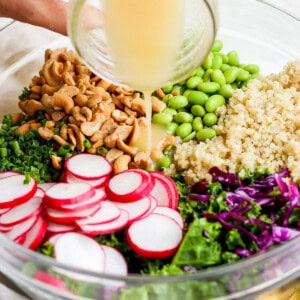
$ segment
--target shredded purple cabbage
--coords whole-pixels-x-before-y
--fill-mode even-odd
[[[255,242],[258,248],[257,252],[244,249],[236,249],[235,253],[241,256],[247,257],[259,252],[264,252],[274,245],[283,243],[300,235],[300,221],[290,224],[290,218],[296,208],[300,208],[300,196],[298,186],[290,180],[288,168],[284,168],[279,172],[259,179],[255,179],[251,185],[240,179],[238,174],[227,173],[214,166],[209,172],[212,177],[212,183],[216,182],[221,183],[223,189],[226,193],[226,203],[229,210],[217,213],[213,212],[205,212],[201,215],[209,221],[217,221],[227,230],[236,229],[250,240]],[[188,199],[203,202],[209,202],[213,196],[209,193],[209,183],[206,181],[201,181],[194,186]],[[261,218],[259,213],[255,216],[247,215],[253,207],[253,202],[258,206],[263,213],[265,218]],[[258,232],[251,231],[251,226],[255,226],[259,228]]]

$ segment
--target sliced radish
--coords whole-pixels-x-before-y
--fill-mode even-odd
[[[102,234],[108,234],[113,233],[124,228],[128,223],[128,218],[129,220],[128,213],[125,211],[121,211],[120,216],[116,219],[110,222],[98,224],[90,224],[86,225],[86,224],[81,225],[77,224],[82,232],[83,233],[90,236],[94,236]]]
[[[153,213],[155,214],[159,214],[167,216],[173,219],[177,222],[181,229],[185,228],[184,227],[184,222],[182,217],[180,213],[177,211],[173,209],[166,207],[161,206],[157,206],[154,210]]]
[[[86,271],[99,272],[103,272],[105,269],[105,254],[101,246],[93,239],[82,234],[76,233],[65,233],[55,241],[54,250],[55,259],[61,263],[63,263],[72,267],[79,268]],[[88,280],[89,282],[90,277],[85,275],[81,275],[73,272],[64,270],[60,268],[56,270],[58,272],[76,279],[81,280]]]
[[[102,248],[105,254],[105,266],[104,273],[114,275],[124,276],[127,275],[128,271],[127,264],[125,259],[123,255],[117,250],[111,247],[105,245],[101,245]]]
[[[158,205],[163,206],[167,206],[174,209],[177,209],[178,207],[179,196],[177,187],[174,181],[168,176],[160,172],[156,171],[152,171],[151,173],[150,171],[151,176],[155,182],[154,189],[151,193],[151,195],[155,196],[158,201]],[[167,201],[166,195],[164,194],[167,192],[169,195]],[[166,191],[163,191],[165,189]]]
[[[2,208],[4,209],[0,209],[0,215],[1,215],[11,209],[12,208]]]
[[[94,187],[95,188],[99,188],[104,187],[109,178],[109,176],[104,176],[99,179],[93,180],[88,180],[80,178],[67,171],[65,172],[65,176],[64,178],[67,183],[71,183],[82,182],[88,183]]]
[[[153,197],[150,195],[148,196],[150,200],[151,201],[149,210],[143,215],[142,215],[140,219],[144,218],[151,214],[158,205],[157,200]]]
[[[47,219],[53,222],[59,223],[62,224],[71,224],[76,221],[78,220],[85,219],[90,216],[94,214],[101,206],[100,202],[97,206],[93,206],[90,208],[80,210],[68,211],[62,211],[57,209],[49,208],[46,209],[45,212]]]
[[[36,250],[40,245],[43,240],[45,235],[47,231],[47,223],[43,217],[39,216],[38,219],[26,234],[24,242],[22,242],[22,245],[32,250]]]
[[[126,233],[127,241],[133,251],[142,256],[148,258],[166,258],[172,256],[176,251],[183,237],[183,233],[178,223],[171,218],[167,216],[156,214],[152,214],[147,217],[133,223],[129,227]]]
[[[76,211],[84,209],[86,209],[94,207],[99,206],[100,202],[106,198],[106,194],[104,189],[96,189],[95,191],[95,195],[92,197],[84,201],[78,202],[80,203],[66,205],[62,205],[58,208],[62,211]]]
[[[12,227],[4,226],[0,226],[0,232],[2,233],[6,233],[12,230],[13,229],[13,225]]]
[[[14,206],[25,202],[35,195],[37,188],[36,182],[32,177],[29,183],[24,184],[25,176],[18,173],[17,175],[5,177],[0,180],[0,189],[1,193],[0,202],[0,208],[10,208]]]
[[[80,220],[78,220],[75,222],[79,227],[85,225],[101,224],[114,221],[115,220],[120,217],[121,211],[113,202],[109,201],[102,201],[100,207],[95,213],[90,216],[88,216],[84,219]]]
[[[40,270],[37,270],[33,278],[40,281],[44,283],[46,283],[54,287],[67,292],[70,293],[72,293],[67,287],[64,281],[59,279],[56,277],[44,271]]]
[[[95,189],[90,185],[86,183],[57,183],[47,190],[44,197],[44,200],[48,206],[55,208],[59,208],[63,205],[70,205],[79,203],[83,201],[87,200],[95,195]]]
[[[35,217],[29,219],[15,226],[9,231],[5,233],[6,236],[12,240],[16,241],[20,236],[24,235],[30,230],[37,220],[38,220],[39,216],[35,216]]]
[[[119,173],[110,178],[106,187],[106,191],[108,199],[113,201],[122,202],[130,202],[135,201],[148,196],[153,187],[154,183],[151,179],[150,173],[141,169],[130,169]]]
[[[34,197],[38,197],[43,198],[45,194],[45,191],[43,189],[38,186],[35,194]]]
[[[112,171],[112,166],[104,157],[100,155],[82,153],[80,154],[74,155],[69,158],[65,161],[65,168],[71,173],[77,177],[86,180],[96,180],[102,177],[109,175]]]
[[[49,182],[51,183],[40,183],[39,182],[38,187],[41,189],[45,192],[49,189],[54,185],[56,184],[53,182]]]
[[[121,202],[113,202],[119,209],[124,210],[128,213],[129,218],[127,223],[131,223],[138,219],[139,219],[150,209],[152,202],[151,204],[151,200],[148,196],[139,200],[132,202],[123,203]]]
[[[0,172],[0,179],[16,175],[19,175],[19,173],[12,171],[2,171],[4,172]]]
[[[52,222],[48,220],[47,225],[47,231],[50,233],[55,234],[62,233],[73,232],[77,230],[77,227],[75,225],[71,225],[59,224],[55,222]]]
[[[34,197],[24,203],[23,203],[12,208],[8,211],[0,216],[0,226],[8,226],[10,227],[16,225],[29,219],[41,213],[42,209],[41,202],[42,204],[42,199],[38,197]]]

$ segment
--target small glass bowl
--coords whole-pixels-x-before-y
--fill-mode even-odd
[[[262,293],[288,283],[300,276],[300,237],[294,239],[263,254],[244,259],[236,263],[207,269],[196,273],[182,276],[164,276],[154,277],[131,274],[125,277],[103,275],[69,267],[59,263],[50,258],[24,248],[7,239],[4,235],[0,234],[0,271],[12,281],[29,296],[36,300],[43,299],[63,300],[72,299],[100,299],[111,300],[144,299],[179,299],[196,300],[200,299],[229,300],[238,299],[249,300]],[[220,28],[218,34],[218,38],[222,39],[225,47],[224,51],[237,50],[243,62],[256,63],[261,66],[262,73],[266,74],[280,71],[286,63],[300,57],[300,39],[296,38],[300,31],[300,21],[291,15],[261,1],[251,0],[227,0],[219,2]],[[63,46],[71,47],[69,39],[58,36],[56,40],[34,51],[10,67],[0,75],[0,113],[4,114],[18,110],[17,103],[18,96],[24,87],[28,85],[33,75],[37,74],[42,64],[45,49],[50,48],[54,49]],[[77,274],[89,276],[93,283],[80,282],[80,288],[77,295],[68,293],[36,280],[31,277],[37,268],[51,272],[58,268],[64,269]]]

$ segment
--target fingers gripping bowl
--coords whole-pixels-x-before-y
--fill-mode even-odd
[[[167,298],[174,299],[252,299],[267,289],[274,288],[295,278],[300,275],[300,259],[299,254],[300,248],[299,237],[268,252],[233,264],[216,267],[192,274],[175,276],[151,277],[144,275],[113,276],[84,271],[64,265],[47,257],[28,250],[12,242],[1,234],[0,245],[1,271],[11,279],[22,289],[34,299],[134,299],[141,298],[147,289],[147,296],[151,295],[151,299]],[[300,24],[296,19],[270,6],[263,4],[258,1],[232,1],[220,1],[220,25],[219,36],[224,42],[226,50],[236,49],[240,55],[242,61],[254,62],[260,65],[263,74],[280,71],[286,63],[300,56],[300,41],[294,38],[300,30]],[[0,76],[2,112],[14,112],[18,110],[16,100],[22,89],[41,66],[45,49],[39,49],[14,65]],[[39,281],[32,279],[31,275],[37,267],[42,270],[55,271],[60,269],[86,276],[93,282],[93,292],[90,284],[81,282],[79,296],[52,287]],[[54,49],[67,44],[67,40],[57,40],[46,47]]]

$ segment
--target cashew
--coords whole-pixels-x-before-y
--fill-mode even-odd
[[[112,110],[109,104],[105,102],[101,102],[98,107],[99,111],[103,113],[106,117],[107,119],[111,117],[112,114]]]
[[[65,112],[63,111],[55,111],[51,113],[51,117],[53,121],[58,122],[64,118],[65,116]]]
[[[140,98],[135,98],[137,99],[133,99],[131,105],[131,109],[138,112],[140,115],[144,116],[146,113],[145,101],[144,100]]]
[[[14,112],[16,113],[12,113],[11,116],[12,125],[18,124],[22,122],[24,120],[25,116],[23,113],[19,112]]]
[[[76,138],[74,134],[74,132],[72,128],[67,128],[67,135],[69,138],[70,143],[75,146],[76,146]],[[67,141],[67,138],[66,139]]]
[[[115,174],[123,171],[128,170],[130,161],[131,161],[131,157],[128,155],[122,155],[116,159],[113,164],[114,174],[115,172]]]
[[[156,94],[159,98],[163,98],[165,95],[165,94],[161,88],[159,88],[156,90]]]
[[[86,121],[90,122],[92,120],[93,114],[91,110],[92,109],[90,109],[87,107],[82,107],[80,108],[80,112],[86,119]]]
[[[82,65],[76,65],[76,73],[79,74],[83,74],[90,75],[91,73],[90,71],[86,66]]]
[[[120,150],[116,148],[111,148],[107,153],[105,157],[106,157],[107,160],[111,163],[113,163],[116,159],[122,155],[123,155],[123,151]]]
[[[61,145],[69,145],[67,141],[62,138],[61,136],[53,134],[52,139]]]
[[[65,114],[70,114],[70,113],[74,106],[74,102],[72,98],[66,94],[59,93],[55,93],[52,98],[52,105],[53,107],[57,107],[65,111],[67,113]]]
[[[152,105],[152,109],[153,111],[158,113],[162,111],[162,110],[166,108],[166,103],[165,103],[158,98],[153,96],[151,98]]]
[[[157,161],[163,154],[164,149],[168,146],[171,145],[173,145],[175,141],[175,137],[171,135],[168,135],[164,138],[163,138],[161,142],[156,145],[156,146],[151,149],[151,153],[150,156],[153,161]]]
[[[88,96],[80,94],[78,94],[74,99],[74,104],[77,106],[83,107],[86,106],[91,107],[88,104],[88,98],[89,100]]]
[[[28,133],[30,130],[30,124],[26,123],[22,125],[17,128],[14,133],[16,134],[14,135],[24,134]]]
[[[73,64],[78,65],[82,64],[81,63],[80,59],[75,52],[68,50],[69,51],[65,51],[60,54],[61,59],[63,59],[65,61],[69,61]]]
[[[139,121],[136,119],[134,119],[133,126],[133,128],[130,139],[128,144],[130,145],[128,146],[132,146],[136,144],[140,136],[140,128]]]
[[[112,118],[111,118],[107,120],[105,120],[100,129],[107,134],[111,134],[118,126]]]
[[[96,143],[100,141],[101,141],[101,145],[98,146],[102,146],[104,143],[104,139],[107,135],[107,133],[103,131],[100,130],[96,132],[91,136],[90,140],[92,143]]]
[[[49,129],[53,129],[55,126],[55,122],[53,120],[50,120],[46,121],[46,122],[44,126],[45,127]]]
[[[118,97],[113,97],[113,98],[112,100],[116,107],[121,110],[125,110],[126,108],[130,109],[122,103]]]
[[[60,164],[62,160],[62,158],[54,155],[52,155],[51,158],[51,162],[53,167],[58,170],[61,170],[62,168],[61,164]]]
[[[92,95],[92,96],[88,98],[86,105],[90,108],[92,108],[100,103],[101,103],[102,99],[102,97],[100,95],[96,94],[97,95]]]
[[[138,150],[138,148],[136,147],[130,146],[125,143],[125,142],[120,139],[117,139],[116,144],[117,148],[121,150],[125,153],[131,156],[132,157],[133,157],[137,154]]]
[[[116,99],[121,102],[124,106],[126,106],[130,108],[132,108],[131,105],[132,107],[132,102],[130,98],[126,96],[122,95],[120,95],[115,98]]]
[[[32,123],[30,125],[30,129],[36,130],[42,126],[41,123],[37,122]]]
[[[79,94],[79,89],[75,86],[69,86],[65,85],[63,86],[59,89],[58,93],[67,95],[68,96],[72,98],[77,95]]]
[[[111,115],[113,119],[117,122],[122,123],[120,122],[124,122],[128,119],[128,115],[123,111],[116,109],[112,111],[112,115]]]
[[[134,160],[133,160],[136,164],[136,165],[140,167],[145,168],[148,166],[149,162],[149,156],[147,152],[141,151],[139,152],[134,156]]]
[[[41,94],[41,86],[39,85],[35,85],[30,88],[31,92],[37,94]]]
[[[61,86],[59,85],[55,86],[51,86],[45,83],[41,87],[41,94],[46,94],[51,96],[60,89]]]
[[[70,73],[71,72],[65,72],[67,73],[63,74],[62,78],[64,83],[68,85],[69,86],[75,86],[76,84],[76,83],[73,77]]]
[[[41,102],[45,108],[52,108],[52,96],[50,96],[47,94],[43,94],[41,98]]]
[[[65,125],[61,126],[60,131],[60,135],[64,140],[68,140],[68,128],[67,124],[63,124]]]
[[[48,61],[47,59],[43,66],[41,72],[41,77],[42,75],[45,79],[46,83],[50,86],[56,87],[57,86],[61,84],[61,78],[59,78],[53,75],[52,71],[53,65],[56,62],[52,59],[49,59]]]
[[[85,122],[81,124],[80,129],[82,133],[86,136],[91,136],[100,129],[102,123],[99,121],[95,121],[97,122]]]
[[[44,139],[48,141],[52,139],[54,135],[54,134],[53,130],[49,129],[50,128],[40,127],[38,130],[39,135]]]
[[[83,152],[85,148],[84,141],[85,141],[85,137],[81,131],[80,131],[79,127],[74,124],[69,124],[69,127],[73,130],[76,137],[76,148],[81,152]]]
[[[60,82],[64,68],[63,63],[56,61],[54,61],[51,65],[50,70],[53,77],[54,78]]]
[[[80,107],[78,106],[74,106],[76,107],[73,107],[71,112],[75,120],[80,123],[82,122],[86,122],[86,117],[82,115],[80,111]]]
[[[37,116],[35,115],[39,112],[37,111],[45,110],[43,104],[39,101],[31,99],[27,100],[21,101],[19,103],[19,107],[27,114],[32,117]]]
[[[106,147],[111,148],[115,147],[117,139],[126,140],[130,134],[132,130],[133,127],[131,126],[125,125],[121,125],[116,128],[113,133],[107,136],[104,141]]]
[[[101,80],[101,81],[97,83],[97,87],[101,87],[105,90],[108,90],[109,88],[112,84],[110,82],[103,80]]]

